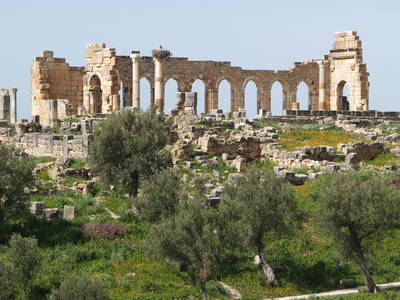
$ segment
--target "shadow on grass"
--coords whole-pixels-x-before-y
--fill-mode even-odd
[[[22,223],[9,224],[7,223],[3,225],[3,229],[0,235],[0,244],[7,244],[12,234],[20,234],[23,236],[35,236],[38,240],[39,247],[51,247],[56,245],[60,245],[68,243],[77,243],[84,239],[81,226],[60,218],[50,221],[43,218],[38,218],[32,215],[27,217]]]

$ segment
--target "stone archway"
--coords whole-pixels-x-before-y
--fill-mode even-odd
[[[337,87],[336,93],[337,97],[337,109],[340,110],[344,110],[348,111],[350,108],[350,93],[348,92],[350,89],[350,88],[347,82],[343,80],[341,81],[340,81]]]
[[[101,83],[100,79],[97,75],[93,75],[90,80],[89,83],[89,112],[92,113],[102,113],[102,94]]]

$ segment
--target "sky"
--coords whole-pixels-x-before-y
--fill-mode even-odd
[[[306,61],[329,53],[334,40],[334,32],[356,30],[363,42],[364,57],[370,76],[370,109],[400,111],[398,87],[400,80],[400,38],[398,34],[400,27],[400,1],[396,0],[278,0],[154,0],[150,1],[122,0],[0,0],[0,30],[2,39],[0,53],[0,88],[18,88],[18,118],[31,118],[30,89],[30,70],[34,56],[40,56],[42,50],[53,50],[55,57],[63,57],[73,66],[84,65],[84,48],[87,43],[105,42],[108,47],[116,48],[117,55],[128,55],[131,50],[139,50],[144,55],[150,55],[152,49],[161,44],[176,56],[183,56],[193,60],[231,61],[233,66],[251,69],[287,69],[296,61]],[[256,87],[250,83],[246,91],[246,108],[254,114]],[[272,92],[272,109],[279,113],[281,100],[281,88],[274,84]],[[175,101],[175,83],[170,80],[166,87],[167,109],[172,107]],[[221,108],[229,109],[228,101],[230,89],[228,82],[222,82],[221,87]],[[195,90],[199,92],[199,102],[204,101],[202,84],[196,81]],[[143,97],[148,97],[147,84],[144,80],[141,84]],[[305,87],[298,92],[303,99],[307,92]]]

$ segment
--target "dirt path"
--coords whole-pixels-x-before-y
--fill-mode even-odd
[[[266,300],[290,300],[305,299],[309,299],[313,297],[319,297],[332,296],[350,294],[357,293],[359,290],[359,288],[354,288],[350,289],[347,289],[337,290],[319,293],[313,294],[294,296],[290,296],[277,298],[263,299]],[[395,288],[399,288],[400,286],[400,282],[392,282],[394,283],[380,284],[376,285],[381,289]]]

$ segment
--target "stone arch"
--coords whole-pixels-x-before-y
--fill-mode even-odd
[[[336,88],[337,102],[337,109],[340,110],[348,110],[350,109],[351,97],[351,92],[350,94],[351,89],[350,84],[344,80],[341,80],[338,84]],[[346,91],[346,84],[348,88]]]
[[[155,81],[148,77],[141,77],[140,80],[140,108],[143,110],[147,110],[153,103],[154,105],[154,91],[153,82]]]
[[[260,107],[260,93],[259,84],[255,81],[253,77],[247,77],[243,84],[244,95],[243,100],[244,101],[243,106],[246,112],[246,116],[249,118],[254,118],[258,113],[258,111]]]
[[[166,114],[167,113],[172,109],[176,108],[176,94],[179,90],[179,81],[180,80],[175,77],[169,77],[164,79],[163,83],[164,95],[164,105],[163,110]]]
[[[191,81],[191,91],[193,92],[197,92],[197,114],[206,113],[207,111],[207,100],[206,102],[207,96],[207,82],[206,82],[199,78],[195,79],[196,80]],[[203,89],[203,93],[199,92],[200,88],[201,89],[198,85],[199,85],[201,84]]]
[[[217,89],[218,97],[218,109],[224,109],[228,111],[232,111],[233,101],[233,91],[232,80],[230,80],[225,77],[221,77],[221,78],[217,80],[216,91]],[[224,82],[226,82],[229,86],[229,88],[227,87],[223,87],[222,93],[221,90],[221,84],[226,85]],[[226,102],[226,99],[223,99],[224,96],[230,100]],[[229,92],[224,91],[224,89],[229,89],[229,91]],[[224,94],[229,94],[229,97],[228,95]]]
[[[297,82],[296,87],[296,101],[298,105],[297,109],[304,110],[311,110],[312,108],[312,90],[310,86],[309,81],[305,80],[302,80]]]
[[[88,85],[88,102],[89,113],[102,113],[103,99],[103,92],[100,78],[96,73],[89,78]]]
[[[290,87],[289,83],[287,81],[280,78],[278,78],[267,82],[266,87],[268,91],[269,97],[267,106],[267,110],[271,113],[273,112],[272,105],[273,107],[273,100],[272,93],[273,87],[277,82],[281,87],[282,93],[281,91],[282,99],[280,100],[279,107],[279,114],[278,112],[278,108],[276,111],[274,108],[276,114],[282,115],[284,109],[286,109],[289,101]]]

